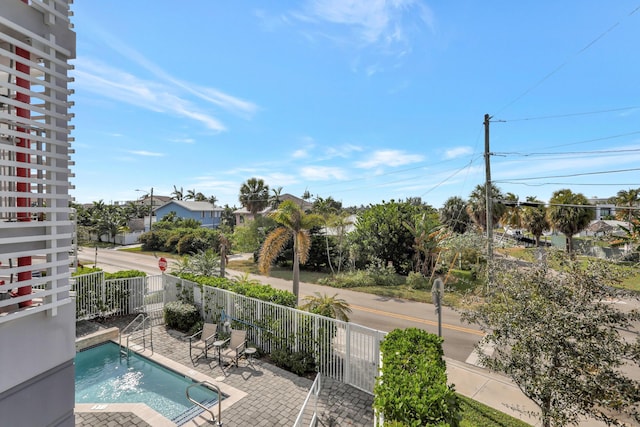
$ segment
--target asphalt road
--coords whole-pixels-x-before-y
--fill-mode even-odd
[[[350,304],[352,311],[350,318],[351,322],[387,332],[397,328],[417,327],[438,334],[438,321],[433,305],[393,298],[377,296],[370,294],[306,283],[300,283],[300,298],[318,292],[332,295],[336,293]],[[160,274],[158,267],[158,260],[152,256],[109,249],[98,249],[96,259],[96,248],[79,247],[78,259],[86,265],[93,265],[97,258],[97,266],[108,272],[132,269],[140,270],[152,275]],[[444,307],[442,315],[442,334],[444,338],[444,352],[446,357],[465,362],[472,352],[475,344],[483,334],[473,326],[461,323],[459,313]],[[278,289],[291,290],[291,281],[256,275],[250,275],[251,278],[270,285]],[[227,269],[228,276],[241,275],[242,273]],[[169,260],[169,269],[172,267]]]

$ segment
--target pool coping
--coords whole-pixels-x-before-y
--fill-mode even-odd
[[[224,419],[224,411],[249,394],[243,391],[222,382],[224,377],[213,378],[196,370],[176,362],[149,349],[145,350],[140,345],[131,345],[129,349],[196,382],[206,381],[219,387],[221,393],[226,396],[221,402],[222,419]],[[164,427],[174,427],[177,425],[145,404],[141,403],[89,403],[81,404],[75,403],[75,412],[131,412],[153,426]],[[181,426],[193,427],[207,425],[211,425],[208,421],[208,412],[203,412]],[[217,403],[209,409],[217,416]],[[100,342],[110,341],[118,344],[116,339],[107,339]]]

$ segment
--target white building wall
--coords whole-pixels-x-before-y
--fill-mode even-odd
[[[71,0],[1,0],[0,15],[0,263],[0,367],[0,411],[3,425],[20,426],[50,425],[55,426],[73,426],[74,389],[73,368],[75,333],[75,306],[69,295],[69,254],[72,250],[73,223],[70,218],[69,200],[70,156],[70,93],[69,60],[75,58],[75,35],[68,17]],[[25,286],[31,286],[32,294],[8,297]],[[20,281],[18,286],[17,276],[36,271],[42,273]],[[18,265],[18,259],[32,257],[32,265]],[[27,65],[28,73],[18,71],[16,63]],[[17,78],[29,81],[28,89],[19,84]],[[28,140],[30,147],[20,147],[18,140]],[[28,95],[29,100],[23,103],[16,94]],[[26,58],[16,53],[17,48],[27,51]],[[30,306],[19,308],[19,303],[33,302]],[[26,177],[20,176],[19,170],[26,170]],[[28,111],[29,115],[19,114],[18,110]],[[29,162],[19,161],[22,154]],[[28,202],[23,207],[20,200]]]

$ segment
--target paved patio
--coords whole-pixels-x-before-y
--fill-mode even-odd
[[[240,367],[222,369],[214,358],[197,360],[194,366],[190,358],[188,340],[185,334],[166,329],[163,325],[153,326],[153,348],[154,352],[248,394],[222,411],[222,421],[225,426],[292,426],[312,384],[310,379],[300,377],[260,359],[253,359],[254,369],[244,361],[240,361]],[[319,426],[365,426],[369,427],[373,425],[373,413],[372,408],[373,396],[339,382],[323,378],[324,382],[318,406],[318,414],[320,418]],[[86,412],[76,408],[76,426],[106,426],[111,427],[128,426],[145,427],[151,425],[134,413],[125,411],[109,412],[104,411]],[[109,319],[101,323],[84,321],[77,324],[76,336],[81,337],[101,329],[116,326],[122,328],[130,321],[131,317]],[[196,425],[191,423],[184,425]]]

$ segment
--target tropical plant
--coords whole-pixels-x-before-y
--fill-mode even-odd
[[[179,201],[184,199],[184,192],[183,187],[179,187],[181,188],[179,190],[175,185],[173,186],[174,190],[171,194],[172,194],[172,199],[177,200]]]
[[[303,303],[299,308],[306,311],[328,317],[348,322],[349,320],[348,314],[352,311],[347,301],[337,297],[337,293],[332,296],[315,292],[313,296],[307,296],[303,299]]]
[[[545,231],[549,230],[550,226],[546,214],[546,208],[544,203],[532,196],[528,196],[521,210],[522,226],[526,228],[535,238],[537,248],[540,246],[540,238]]]
[[[519,197],[513,193],[509,192],[505,195],[503,200],[499,202],[503,204],[505,208],[503,213],[499,220],[500,223],[504,226],[514,228],[522,228],[522,214],[521,207],[519,201]]]
[[[440,224],[437,213],[434,212],[429,214],[424,213],[415,217],[413,222],[405,222],[404,225],[412,234],[414,238],[414,271],[420,273],[426,277],[434,270],[438,251],[440,248],[440,243],[447,237],[448,233]]]
[[[622,310],[609,302],[624,295],[612,285],[621,278],[608,264],[591,262],[586,264],[563,257],[559,261],[564,266],[562,272],[552,270],[545,259],[524,269],[514,263],[498,262],[495,267],[493,285],[484,297],[485,303],[463,313],[462,320],[479,325],[485,336],[477,346],[480,362],[488,369],[508,375],[518,386],[541,410],[533,416],[539,416],[543,427],[576,424],[587,415],[610,424],[621,425],[617,418],[623,413],[631,415],[636,423],[640,422],[640,382],[627,376],[620,368],[625,366],[640,366],[640,340],[627,339],[619,332],[631,328],[640,318],[638,309]],[[491,355],[484,354],[480,349],[489,346],[494,350]]]
[[[618,191],[616,196],[611,198],[610,201],[616,205],[616,216],[619,220],[626,221],[631,224],[632,220],[637,214],[638,211],[633,209],[633,207],[637,209],[640,204],[640,187],[635,189],[623,190]]]
[[[467,202],[460,197],[454,196],[446,200],[439,212],[441,223],[452,231],[461,234],[465,233],[471,221],[468,213],[466,209]]]
[[[273,194],[269,196],[269,198],[268,202],[271,207],[275,209],[277,209],[277,208],[281,202],[281,195],[283,188],[284,187],[280,186],[276,188],[271,188],[271,191]]]
[[[589,201],[582,193],[574,193],[568,189],[562,189],[553,193],[549,202],[550,206],[547,209],[547,218],[550,224],[557,230],[563,233],[566,238],[566,252],[572,254],[573,236],[586,228],[594,217],[595,213],[593,207],[589,206]]]
[[[240,203],[255,217],[257,213],[261,211],[267,207],[269,199],[269,186],[264,183],[264,180],[253,177],[242,184],[240,188],[239,199]]]
[[[352,244],[351,250],[356,264],[360,266],[365,266],[372,263],[381,263],[385,266],[391,264],[397,273],[406,274],[411,270],[413,256],[415,251],[413,247],[415,240],[414,235],[404,224],[413,223],[415,217],[423,213],[431,213],[435,212],[431,207],[424,205],[417,206],[406,202],[397,202],[392,200],[381,204],[372,205],[364,212],[360,214],[355,225],[355,230],[348,235]]]
[[[315,214],[305,214],[299,206],[292,201],[288,200],[280,204],[279,208],[268,216],[280,225],[269,234],[262,245],[259,256],[259,268],[262,273],[267,274],[270,270],[272,263],[285,246],[289,240],[293,239],[293,293],[298,299],[299,295],[299,269],[300,263],[304,264],[307,259],[311,242],[309,231],[312,227],[319,225],[323,221],[321,217]]]
[[[335,274],[331,259],[329,243],[329,228],[332,224],[337,211],[332,203],[333,199],[332,198],[324,199],[318,196],[314,202],[313,209],[316,213],[322,216],[324,223],[324,234],[326,249],[327,261],[332,274]]]
[[[211,249],[204,251],[199,251],[192,255],[184,255],[179,262],[172,266],[172,271],[181,274],[192,274],[196,276],[206,276],[211,277],[219,275],[221,266],[220,256]]]
[[[486,185],[477,185],[470,195],[466,208],[467,212],[472,220],[482,231],[486,231],[487,221]],[[505,212],[505,206],[499,203],[495,203],[496,200],[502,200],[504,197],[500,189],[492,183],[491,186],[491,194],[490,196],[492,200],[491,206],[492,206],[491,214],[492,222],[495,225]]]

